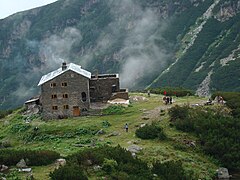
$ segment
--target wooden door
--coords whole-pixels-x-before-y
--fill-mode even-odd
[[[74,106],[73,109],[73,116],[80,116],[80,110],[78,106]]]

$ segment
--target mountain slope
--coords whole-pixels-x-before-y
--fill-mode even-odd
[[[239,64],[240,30],[240,24],[239,22],[240,16],[239,12],[240,8],[240,1],[215,1],[214,8],[209,12],[210,16],[207,18],[202,17],[195,22],[195,27],[192,27],[182,40],[182,46],[184,47],[190,46],[186,49],[180,50],[180,54],[175,63],[166,71],[161,74],[155,81],[154,85],[156,86],[160,81],[162,85],[175,86],[183,86],[198,89],[199,94],[207,95],[212,90],[239,91],[240,85],[240,81],[239,77],[240,73]],[[198,34],[193,32],[198,28]],[[194,38],[188,37],[192,35]],[[201,24],[205,21],[204,25]]]
[[[53,4],[16,14],[0,21],[0,81],[2,85],[0,89],[0,109],[4,109],[16,107],[33,95],[37,94],[39,90],[36,86],[39,79],[44,74],[59,67],[63,60],[80,64],[86,69],[92,72],[107,73],[120,72],[122,86],[134,89],[144,88],[148,85],[155,86],[169,85],[190,87],[196,90],[212,69],[206,66],[216,61],[211,78],[210,89],[239,90],[239,80],[237,76],[230,80],[226,76],[239,72],[239,60],[231,61],[236,55],[238,59],[239,31],[239,1],[225,1],[179,0],[163,1],[153,0],[126,0],[122,1],[112,0],[59,0]],[[227,62],[223,59],[229,56],[227,66],[222,67],[219,62]],[[223,83],[217,83],[220,79],[225,79]],[[234,43],[229,44],[236,35]],[[202,30],[198,31],[198,26],[202,26]],[[169,71],[163,71],[170,66]],[[200,70],[196,74],[195,69]],[[202,64],[204,67],[199,69]],[[218,51],[222,52],[221,56]]]

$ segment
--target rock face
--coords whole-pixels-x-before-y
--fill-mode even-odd
[[[197,95],[201,97],[205,97],[210,95],[210,88],[211,76],[213,73],[213,71],[210,71],[207,76],[202,82],[196,92]]]
[[[223,22],[224,21],[228,20],[230,18],[235,16],[240,10],[240,1],[238,0],[232,2],[228,0],[226,0],[221,6],[219,11],[216,16],[216,17],[218,20]]]

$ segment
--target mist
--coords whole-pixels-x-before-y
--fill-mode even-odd
[[[167,25],[153,9],[149,8],[145,8],[143,9],[137,1],[129,0],[124,0],[120,1],[112,0],[107,2],[110,9],[110,13],[113,20],[108,25],[101,34],[97,40],[94,48],[87,51],[82,57],[82,62],[83,66],[88,66],[94,63],[92,60],[94,55],[103,54],[110,49],[119,41],[123,41],[121,49],[115,52],[112,57],[106,57],[101,61],[105,64],[109,61],[113,60],[121,65],[118,72],[120,75],[121,87],[133,89],[138,87],[139,83],[142,83],[143,79],[154,74],[159,74],[166,66],[166,62],[169,55],[164,48],[160,48],[156,43],[162,40],[162,32],[166,29]],[[123,33],[126,37],[121,38]]]

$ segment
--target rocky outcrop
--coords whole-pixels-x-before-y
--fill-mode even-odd
[[[215,17],[220,21],[224,22],[225,21],[234,16],[239,12],[240,12],[240,1],[238,0],[234,1],[226,1],[221,5],[220,9],[216,15]]]
[[[213,73],[213,71],[211,70],[206,77],[199,86],[196,92],[197,95],[201,97],[205,97],[210,95],[210,88],[211,76]]]

